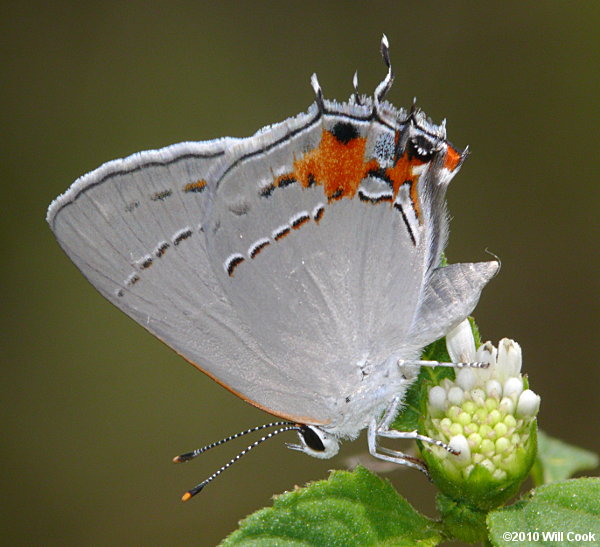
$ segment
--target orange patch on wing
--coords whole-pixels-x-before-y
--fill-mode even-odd
[[[204,180],[200,180],[193,182],[189,183],[184,186],[184,192],[188,193],[191,192],[201,192],[206,188],[207,184],[208,183]]]
[[[393,193],[395,198],[399,190],[400,186],[406,182],[410,182],[410,196],[417,218],[420,218],[420,207],[417,186],[419,175],[413,174],[413,168],[424,164],[424,162],[416,158],[409,158],[406,153],[399,158],[393,167],[386,169],[386,176],[393,182]]]
[[[323,130],[319,146],[294,161],[294,171],[286,176],[294,178],[301,183],[303,187],[308,187],[315,182],[324,186],[324,191],[329,200],[345,197],[353,198],[361,181],[369,171],[378,168],[378,162],[373,159],[366,163],[364,158],[367,139],[363,137],[356,137],[345,143],[340,141],[329,131]]]
[[[454,171],[459,164],[461,160],[461,156],[452,146],[448,146],[446,155],[444,161],[444,167],[450,171]]]

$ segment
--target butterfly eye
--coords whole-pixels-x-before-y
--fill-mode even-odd
[[[309,426],[302,426],[299,431],[307,447],[313,450],[321,452],[326,450],[322,440],[316,432]]]

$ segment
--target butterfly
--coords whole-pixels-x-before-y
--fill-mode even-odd
[[[499,268],[496,261],[439,266],[448,235],[445,191],[467,156],[447,141],[445,125],[434,125],[419,108],[398,109],[384,99],[394,80],[385,35],[380,46],[388,72],[371,97],[359,94],[356,73],[352,98],[342,103],[325,99],[315,74],[311,80],[316,99],[306,112],[262,129],[249,138],[223,138],[201,142],[186,142],[112,161],[81,177],[49,206],[47,220],[61,247],[101,294],[203,372],[252,405],[285,420],[243,432],[278,426],[268,436],[295,429],[300,443],[291,447],[321,459],[336,455],[341,440],[354,438],[368,427],[369,450],[375,457],[419,467],[413,457],[379,446],[379,439],[419,436],[389,428],[419,370],[421,348],[442,337],[474,310],[482,289]],[[233,462],[228,464],[184,496],[187,500]],[[184,462],[220,442],[175,459]]]

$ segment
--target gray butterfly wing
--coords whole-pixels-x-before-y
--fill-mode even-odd
[[[472,312],[478,302],[482,289],[497,272],[499,267],[498,262],[491,261],[478,263],[460,263],[454,264],[434,270],[427,285],[425,296],[420,305],[409,335],[410,339],[419,345],[424,346],[444,336],[453,328]]]
[[[184,143],[159,150],[142,153],[106,164],[75,182],[70,189],[51,204],[47,219],[61,246],[92,284],[111,302],[202,370],[239,395],[253,402],[268,400],[268,395],[262,395],[259,378],[278,374],[238,316],[215,278],[206,253],[206,240],[203,228],[204,211],[210,190],[209,170],[219,158],[227,155],[233,159],[237,139],[222,139],[203,143]]]
[[[306,423],[335,422],[339,398],[360,388],[366,366],[375,366],[394,353],[410,359],[421,347],[470,312],[480,291],[450,277],[442,284],[454,300],[430,300],[439,275],[434,270],[446,240],[444,193],[449,176],[435,161],[423,165],[417,190],[421,211],[415,206],[414,188],[403,184],[390,192],[390,181],[379,172],[392,161],[401,113],[384,104],[374,121],[371,107],[326,102],[325,111],[313,106],[308,113],[267,128],[248,140],[224,139],[202,143],[186,143],[112,162],[83,177],[49,207],[48,220],[64,250],[105,297],[205,372],[248,401],[272,413]],[[377,170],[364,158],[377,158]],[[404,129],[402,135],[410,138],[414,129]],[[424,326],[424,317],[437,319]],[[463,298],[468,305],[455,306]]]
[[[420,166],[419,209],[409,186],[401,185],[394,196],[388,176],[381,175],[383,167],[392,168],[395,142],[399,135],[397,111],[390,111],[389,120],[373,120],[371,107],[326,102],[322,113],[314,106],[306,117],[293,119],[238,145],[236,163],[221,159],[213,172],[216,183],[206,223],[208,253],[224,292],[267,356],[272,368],[296,391],[290,399],[287,387],[277,384],[271,374],[261,382],[269,389],[270,408],[285,408],[294,403],[304,416],[315,407],[328,409],[321,415],[333,421],[343,399],[364,387],[365,371],[394,355],[405,358],[416,357],[421,347],[439,337],[438,332],[463,319],[474,307],[481,287],[456,286],[451,296],[465,302],[463,307],[442,301],[434,303],[429,300],[430,284],[439,277],[431,273],[438,264],[447,234],[444,192],[451,177],[444,170],[444,156]],[[425,328],[420,313],[430,310],[436,319],[435,328]],[[408,140],[414,133],[408,123],[399,129]],[[369,158],[377,160],[371,168]]]

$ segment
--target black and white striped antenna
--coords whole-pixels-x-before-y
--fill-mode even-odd
[[[257,440],[248,446],[228,462],[203,481],[185,493],[182,497],[182,501],[187,501],[201,491],[204,487],[251,450],[263,442],[281,433],[293,430],[301,431],[301,426],[292,422],[273,422],[266,424],[257,426],[230,436],[195,450],[180,455],[173,458],[173,463],[182,463],[190,461],[206,451],[230,441],[254,432],[274,427],[278,428]]]

